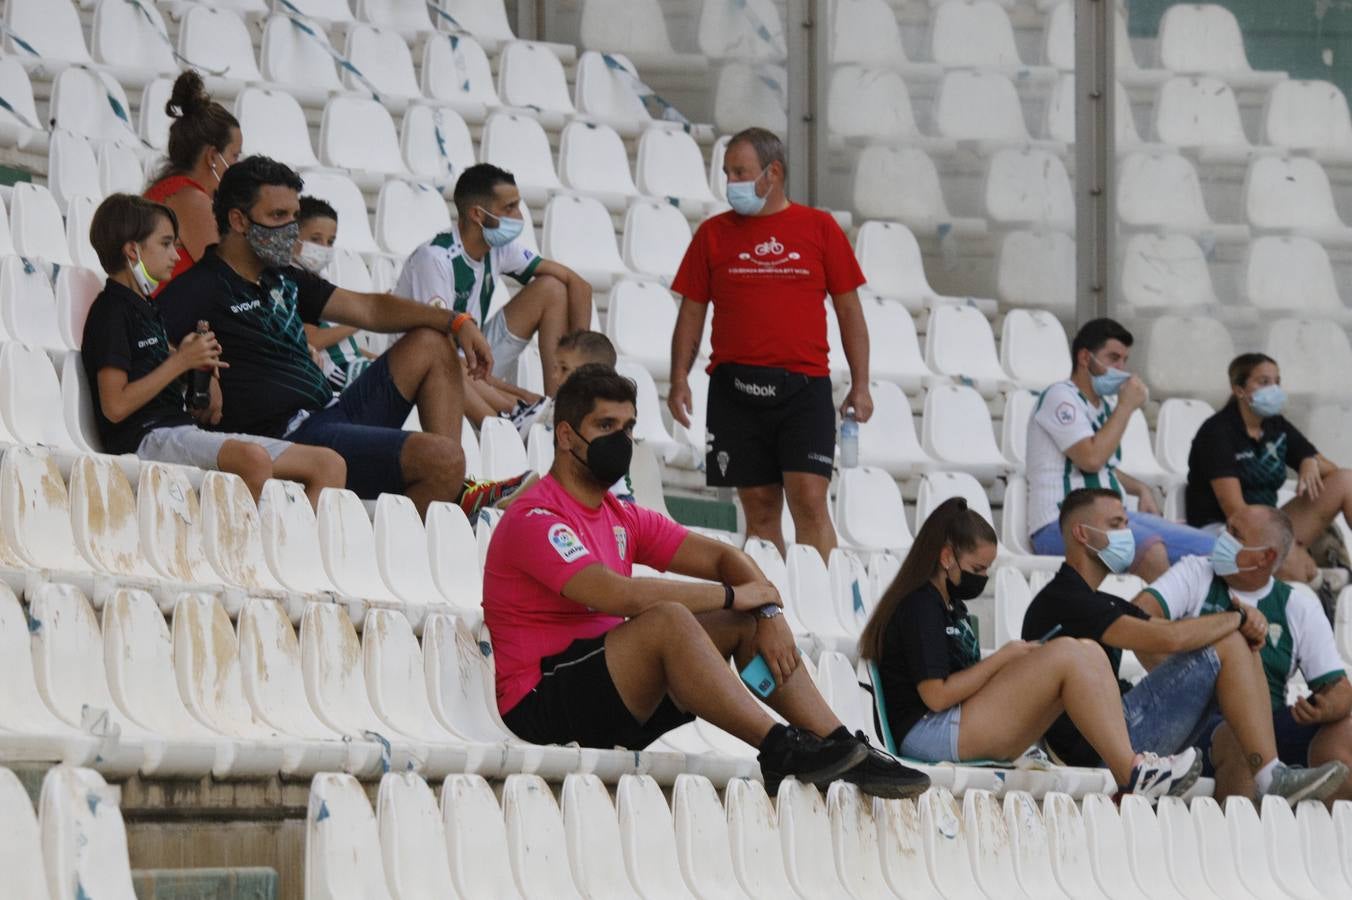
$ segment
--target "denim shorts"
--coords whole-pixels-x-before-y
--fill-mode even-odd
[[[402,448],[410,433],[401,429],[413,407],[412,401],[404,398],[392,380],[386,355],[382,355],[365,369],[332,404],[307,416],[284,437],[296,443],[328,447],[336,451],[347,463],[347,487],[364,499],[376,499],[380,493],[404,493],[405,485],[401,467]]]
[[[1215,697],[1215,684],[1220,671],[1220,660],[1214,648],[1208,648],[1172,655],[1148,674],[1121,698],[1132,749],[1138,752],[1150,751],[1163,755],[1173,754],[1208,741],[1218,709]]]
[[[927,762],[959,762],[958,744],[961,715],[961,703],[945,710],[927,714],[914,724],[901,742],[900,755],[906,758]]]
[[[1134,536],[1138,556],[1147,548],[1161,542],[1165,545],[1170,565],[1175,563],[1184,556],[1209,556],[1215,543],[1216,536],[1206,530],[1171,521],[1155,515],[1128,511],[1129,526]],[[1036,555],[1061,556],[1065,554],[1065,545],[1057,522],[1052,522],[1031,534],[1031,546]]]

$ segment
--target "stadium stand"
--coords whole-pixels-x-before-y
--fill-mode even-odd
[[[528,896],[663,897],[1343,896],[1352,893],[1352,804],[1216,802],[1206,795],[1110,805],[1102,772],[941,766],[919,800],[870,801],[842,782],[824,791],[788,780],[767,794],[750,748],[702,720],[639,752],[525,744],[504,726],[494,698],[492,638],[482,626],[481,556],[495,520],[436,503],[422,522],[407,497],[326,492],[315,514],[298,484],[270,481],[256,506],[239,477],[102,455],[78,352],[85,315],[103,276],[88,240],[89,216],[104,195],[140,190],[166,146],[168,86],[181,67],[196,67],[241,120],[245,153],[268,153],[303,171],[309,191],[336,205],[343,223],[330,276],[352,289],[389,288],[408,250],[453,221],[447,197],[460,171],[480,159],[514,171],[527,201],[527,238],[592,281],[602,328],[639,386],[639,438],[655,459],[659,495],[702,498],[704,376],[692,373],[696,417],[681,427],[663,410],[676,301],[667,289],[696,225],[725,206],[720,157],[728,135],[751,123],[786,130],[792,51],[784,4],[770,0],[582,1],[556,13],[553,30],[516,29],[503,0],[174,0],[5,0],[0,78],[0,156],[26,173],[0,200],[0,765],[1,852],[14,897],[136,897],[144,870],[171,867],[154,794],[183,790],[175,815],[208,819],[225,794],[265,783],[277,796],[231,811],[261,834],[278,818],[296,829],[247,861],[282,869],[282,897]],[[988,595],[973,603],[987,652],[1012,639],[1050,561],[1029,556],[1024,531],[1023,432],[1037,392],[1065,376],[1075,297],[1073,6],[1071,2],[834,0],[825,78],[831,156],[826,203],[842,212],[865,274],[875,417],[860,429],[860,467],[837,472],[831,506],[843,545],[825,562],[807,545],[747,545],[782,591],[798,641],[827,701],[851,729],[876,734],[871,677],[857,670],[855,640],[930,508],[958,493],[1000,526],[1001,550]],[[1173,4],[1154,38],[1117,17],[1120,262],[1109,294],[1140,340],[1136,361],[1154,400],[1127,430],[1122,467],[1176,499],[1193,433],[1225,396],[1224,367],[1237,349],[1264,349],[1278,359],[1306,433],[1336,439],[1352,378],[1344,299],[1352,122],[1342,87],[1262,68],[1235,15],[1218,4]],[[490,420],[464,438],[471,473],[488,477],[548,466],[551,435]],[[1352,592],[1341,596],[1336,634],[1352,660]],[[831,336],[837,388],[847,379],[837,331]],[[241,860],[234,845],[197,859]]]

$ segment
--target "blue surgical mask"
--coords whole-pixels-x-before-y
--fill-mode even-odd
[[[1128,529],[1105,530],[1086,525],[1089,530],[1095,531],[1107,535],[1108,543],[1103,549],[1092,548],[1108,569],[1115,574],[1124,574],[1131,566],[1137,551],[1133,533]]]
[[[1246,550],[1262,550],[1266,547],[1244,547],[1239,540],[1226,530],[1221,532],[1218,536],[1210,556],[1210,560],[1214,573],[1220,576],[1228,576],[1238,574],[1242,572],[1256,570],[1259,566],[1240,567],[1237,560],[1238,554]]]
[[[756,185],[766,170],[762,169],[760,173],[753,179],[748,181],[728,182],[726,189],[726,193],[728,201],[733,210],[744,216],[753,216],[757,214],[764,208],[767,198],[756,193]]]
[[[504,246],[510,243],[520,235],[524,226],[524,219],[494,215],[481,207],[477,207],[487,215],[497,220],[499,224],[495,227],[482,226],[483,237],[490,247],[496,248]]]
[[[1249,396],[1249,404],[1254,413],[1263,418],[1273,417],[1281,413],[1287,398],[1286,392],[1280,385],[1270,384],[1259,389]]]
[[[1096,394],[1100,397],[1111,397],[1116,395],[1123,384],[1131,378],[1131,373],[1124,370],[1105,366],[1105,372],[1101,374],[1092,376],[1092,386]]]

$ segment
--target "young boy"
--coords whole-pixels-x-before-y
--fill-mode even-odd
[[[318,325],[304,324],[307,341],[319,354],[317,361],[334,391],[339,393],[356,378],[375,356],[360,346],[355,336],[360,329],[323,322]],[[316,275],[322,274],[332,259],[338,224],[336,211],[329,203],[317,198],[304,196],[299,199],[300,207],[298,216],[299,238],[294,256],[296,265]]]
[[[214,371],[227,365],[220,360],[221,348],[212,332],[188,334],[175,349],[169,342],[160,308],[149,298],[159,282],[169,278],[178,259],[176,216],[167,207],[129,194],[113,194],[103,201],[91,219],[90,240],[109,279],[91,307],[83,332],[82,359],[93,396],[94,411],[103,448],[110,453],[134,453],[144,459],[231,472],[242,477],[257,500],[266,479],[274,477],[302,482],[313,504],[324,487],[344,487],[347,468],[341,456],[329,449],[256,436],[207,431],[193,423],[216,424],[221,419],[221,397]],[[190,413],[185,406],[186,375],[201,369],[211,369],[209,406]]]

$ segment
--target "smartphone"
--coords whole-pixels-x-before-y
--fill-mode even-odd
[[[1037,641],[1038,644],[1044,645],[1062,631],[1064,627],[1060,624],[1057,624]]]
[[[776,688],[776,683],[774,677],[762,656],[758,654],[739,673],[741,678],[751,691],[763,699],[769,698]]]

